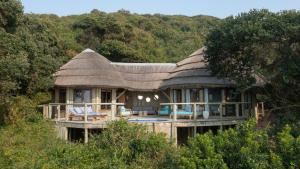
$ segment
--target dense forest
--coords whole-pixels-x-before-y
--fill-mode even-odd
[[[24,14],[21,2],[17,0],[0,0],[0,168],[182,168],[258,168],[300,168],[300,73],[300,11],[286,11],[275,13],[264,10],[254,10],[224,19],[201,15],[190,17],[185,16],[151,15],[140,15],[123,10],[113,13],[106,13],[96,10],[86,14],[60,17],[55,15]],[[53,123],[43,119],[37,109],[38,104],[49,102],[53,83],[52,74],[65,62],[86,48],[92,48],[112,61],[127,62],[176,62],[204,45],[208,48],[204,57],[209,63],[209,67],[215,75],[234,79],[241,90],[249,88],[255,81],[254,74],[262,79],[265,84],[258,96],[260,100],[265,102],[271,118],[270,125],[264,128],[258,128],[254,120],[250,120],[232,129],[221,131],[216,134],[209,133],[190,138],[187,145],[177,147],[166,139],[162,134],[150,133],[141,125],[130,124],[124,121],[112,122],[106,131],[93,137],[88,144],[74,143],[66,143],[56,138]]]

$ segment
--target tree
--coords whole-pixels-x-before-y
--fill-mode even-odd
[[[246,88],[254,84],[258,78],[263,80],[266,84],[266,92],[267,100],[274,109],[295,110],[299,110],[300,106],[299,98],[300,94],[300,84],[299,86],[300,77],[300,12],[294,11],[285,11],[277,13],[273,13],[266,10],[252,10],[248,13],[242,13],[235,17],[228,17],[216,28],[211,31],[207,37],[205,44],[207,48],[205,52],[205,60],[209,63],[209,67],[213,73],[219,76],[232,78],[241,88]]]
[[[15,31],[18,24],[22,17],[23,13],[23,7],[20,1],[18,0],[1,0],[0,3],[0,27],[4,28],[5,31],[12,33]]]

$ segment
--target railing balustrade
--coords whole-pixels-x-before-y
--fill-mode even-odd
[[[162,109],[157,110],[157,115],[148,115],[152,117],[163,118],[169,118],[174,121],[181,119],[197,120],[210,119],[233,119],[244,118],[249,117],[251,111],[252,105],[248,102],[216,102],[212,103],[198,102],[193,103],[160,103],[160,108],[164,107],[167,108],[164,113]],[[120,114],[118,114],[119,106],[125,106],[125,103],[50,103],[43,106],[43,113],[44,117],[57,120],[72,121],[80,121],[87,122],[91,120],[94,121],[100,120],[105,121],[115,120],[119,116],[123,116]],[[110,109],[101,109],[102,105],[109,105]]]
[[[94,117],[97,121],[97,118],[102,116],[103,117],[107,120],[114,120],[116,115],[118,106],[123,106],[126,104],[122,103],[50,103],[46,105],[42,105],[43,109],[43,116],[46,118],[57,120],[73,121],[73,117],[78,119],[79,117],[80,121],[88,122],[89,121],[89,117]],[[101,105],[110,105],[110,110],[108,109],[101,109]],[[65,108],[64,110],[60,110],[63,105]],[[76,110],[81,111],[82,112],[76,112]],[[107,116],[111,119],[107,119],[106,115]]]
[[[202,102],[196,102],[194,103],[162,103],[159,105],[164,106],[168,106],[170,110],[168,115],[169,115],[171,119],[175,121],[176,120],[180,117],[189,117],[189,119],[195,119],[193,120],[202,119],[211,119],[232,118],[243,118],[248,117],[251,111],[251,106],[249,102],[216,102],[212,103],[212,102],[208,103]],[[161,115],[159,109],[158,114]],[[178,107],[183,107],[179,110]]]

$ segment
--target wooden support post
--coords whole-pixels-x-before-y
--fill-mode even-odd
[[[204,97],[205,107],[205,111],[208,111],[209,113],[209,104],[208,106],[209,99],[208,92],[208,88],[205,88],[204,91]]]
[[[170,138],[172,142],[174,140],[175,145],[177,145],[177,126],[176,128],[174,122],[172,122],[171,125],[171,138]]]
[[[66,103],[65,110],[66,108],[65,113],[65,120],[68,121],[69,120],[69,116],[70,106],[67,104]]]
[[[50,103],[49,105],[48,118],[51,119],[52,117],[52,105]]]
[[[49,112],[48,114],[49,109],[49,105],[43,105],[43,116],[46,120],[48,117],[48,116]]]
[[[261,106],[262,116],[266,115],[265,114],[264,107],[264,102],[261,102]]]
[[[124,90],[115,98],[118,99],[127,92],[126,91],[126,90]]]
[[[87,104],[85,102],[84,107],[84,121],[87,122],[88,121],[87,112]]]
[[[223,103],[221,103],[219,108],[220,110],[220,118],[222,121],[223,115]]]
[[[239,117],[239,104],[237,102],[235,105],[236,117]]]
[[[64,132],[63,135],[64,138],[62,138],[66,141],[68,141],[68,128],[67,127],[63,127]]]
[[[88,133],[89,135],[88,130],[86,127],[84,130],[84,143],[88,143]]]
[[[54,93],[55,97],[54,101],[55,103],[59,103],[59,89],[57,88],[55,88],[55,92]]]
[[[258,122],[258,107],[257,109],[258,106],[257,105],[254,107],[255,115],[256,122]]]
[[[177,119],[177,105],[175,103],[173,106],[173,121],[176,121]]]
[[[242,111],[241,109],[243,118],[245,115],[245,102],[244,91],[242,91],[241,94],[241,100],[242,104],[241,102],[242,106],[241,105],[242,109]]]
[[[193,130],[194,130],[193,133],[194,138],[197,134],[197,127],[195,123]]]
[[[221,105],[220,110],[221,115],[222,113],[221,118],[223,114],[224,116],[226,112],[226,108],[225,110],[223,110],[223,106],[226,106],[226,96],[225,89],[222,89],[221,93],[222,101],[222,105],[221,103],[220,107]]]
[[[173,93],[173,89],[171,87],[170,90],[170,103],[173,103],[174,101]]]
[[[69,114],[70,108],[73,108],[73,92],[74,92],[72,88],[67,88],[66,91],[66,104],[67,102],[66,111],[66,115],[65,113],[66,117],[66,121],[70,120],[69,119]]]
[[[61,117],[60,114],[60,105],[57,105],[57,120],[59,121]]]
[[[197,114],[196,110],[197,112],[196,105],[194,102],[193,107],[193,117],[195,121],[197,118]]]
[[[111,119],[114,120],[115,120],[115,115],[117,111],[116,112],[117,107],[115,103],[116,103],[116,89],[112,89],[112,98],[111,113],[112,113],[111,116],[112,114]]]

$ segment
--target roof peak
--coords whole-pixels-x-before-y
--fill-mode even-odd
[[[89,48],[86,48],[86,49],[81,52],[95,52],[95,51]]]

